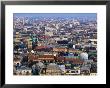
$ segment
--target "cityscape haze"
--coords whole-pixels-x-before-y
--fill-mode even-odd
[[[14,13],[13,16],[13,39],[14,37],[13,46],[14,46],[13,53],[13,75],[29,75],[27,76],[35,75],[39,75],[43,76],[48,75],[81,75],[79,76],[88,75],[96,75],[97,71],[97,14],[95,13]]]

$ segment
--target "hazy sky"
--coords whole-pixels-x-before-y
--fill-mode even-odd
[[[97,14],[95,13],[14,13],[14,15],[13,13],[14,17],[39,17],[52,18],[60,17],[63,18],[75,18],[77,17],[84,18],[82,17],[86,18],[84,17],[91,18],[97,18]]]

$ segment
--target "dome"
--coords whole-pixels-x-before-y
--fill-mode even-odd
[[[88,60],[88,54],[84,52],[85,53],[81,53],[80,56],[80,58],[84,60]]]

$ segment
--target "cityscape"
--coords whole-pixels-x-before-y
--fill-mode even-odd
[[[97,14],[95,13],[14,13],[13,16],[13,75],[20,76],[20,75],[31,76],[54,76],[59,75],[63,76],[67,75],[74,76],[86,76],[97,75]]]

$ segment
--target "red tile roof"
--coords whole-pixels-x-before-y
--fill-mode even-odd
[[[47,60],[47,59],[54,60],[54,56],[52,55],[39,55],[38,59]]]
[[[47,46],[37,46],[36,49],[38,49],[49,48]]]
[[[29,54],[28,57],[29,60],[37,60],[38,58],[39,57],[33,54]]]
[[[58,60],[62,60],[66,59],[62,56],[58,57],[55,58]]]
[[[83,64],[84,61],[83,61],[79,59],[69,58],[65,58],[65,61],[71,61],[75,64]]]

